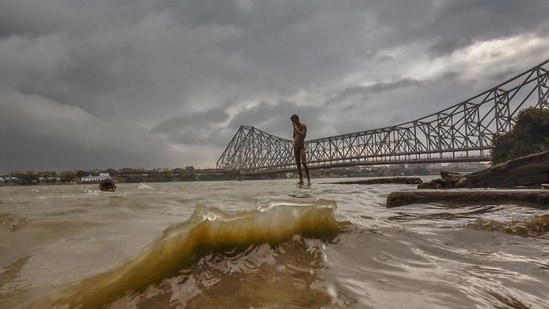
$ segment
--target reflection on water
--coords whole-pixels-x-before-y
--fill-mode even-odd
[[[416,189],[414,185],[353,185],[315,184],[310,187],[296,187],[291,180],[263,181],[132,184],[120,184],[116,193],[99,192],[95,186],[0,187],[0,308],[44,308],[56,304],[61,307],[158,308],[459,308],[548,308],[546,287],[549,282],[549,216],[546,211],[515,205],[491,205],[448,208],[438,205],[413,205],[389,209],[385,208],[385,198],[391,191]]]

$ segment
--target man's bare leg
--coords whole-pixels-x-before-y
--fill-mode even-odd
[[[303,163],[303,165],[306,175],[308,181],[307,184],[310,185],[311,185],[310,176],[308,168],[306,163]]]
[[[298,170],[299,180],[298,185],[302,185],[303,183],[303,178],[301,166],[301,152],[299,151],[294,151],[295,158],[296,164]]]
[[[300,160],[305,170],[306,176],[308,181],[307,184],[309,185],[311,184],[309,170],[306,162],[306,153],[305,149],[301,149],[300,154]],[[301,179],[301,183],[303,183],[302,178]]]
[[[298,184],[301,185],[304,183],[303,180],[302,170],[300,165],[299,164],[298,169],[299,180]]]

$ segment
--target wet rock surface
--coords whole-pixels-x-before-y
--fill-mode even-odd
[[[389,177],[385,178],[366,179],[350,181],[336,182],[331,182],[328,184],[362,184],[366,185],[373,184],[422,184],[423,182],[421,178],[417,177]]]
[[[480,171],[465,175],[459,173],[448,171],[441,171],[441,179],[437,179],[418,185],[418,189],[437,189],[460,188],[512,188],[523,187],[540,189],[544,183],[549,183],[549,151],[547,151],[515,159]]]
[[[427,204],[436,203],[451,207],[455,207],[475,205],[488,205],[492,204],[496,205],[507,204],[518,204],[545,209],[549,209],[549,190],[528,190],[524,189],[502,190],[457,189],[455,190],[421,190],[393,192],[388,195],[386,207],[389,208],[413,204]]]

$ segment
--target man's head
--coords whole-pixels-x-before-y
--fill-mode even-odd
[[[299,118],[297,114],[293,114],[290,118],[293,123],[299,123]]]

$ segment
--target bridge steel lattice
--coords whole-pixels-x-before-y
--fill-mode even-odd
[[[471,162],[490,161],[493,135],[508,132],[514,125],[516,116],[521,109],[532,106],[549,109],[549,59],[534,67],[490,89],[462,102],[430,115],[398,125],[310,140],[306,141],[309,167],[313,169],[361,165],[449,162]],[[290,171],[296,170],[292,151],[293,141],[272,135],[251,126],[241,126],[217,162],[217,168],[224,170],[238,170],[243,174],[255,174]]]

